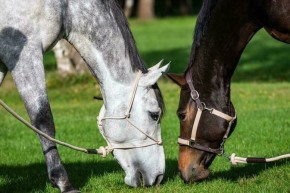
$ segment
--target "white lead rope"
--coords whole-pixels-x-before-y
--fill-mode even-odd
[[[235,155],[237,154],[233,153],[229,158],[231,163],[234,165],[237,165],[239,163],[245,163],[243,164],[252,163],[265,163],[277,161],[283,159],[290,158],[290,154],[286,154],[270,158],[265,158],[249,157],[245,158],[243,157],[239,157]]]
[[[61,141],[53,138],[45,133],[41,131],[32,125],[24,119],[14,111],[6,104],[0,99],[0,105],[5,109],[12,115],[21,122],[28,127],[38,134],[49,140],[58,144],[72,149],[78,151],[83,152],[89,154],[98,154],[102,156],[103,157],[105,157],[113,151],[113,149],[112,148],[108,146],[104,147],[102,146],[97,149],[88,149],[75,146]]]

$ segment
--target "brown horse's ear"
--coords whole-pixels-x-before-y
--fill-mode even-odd
[[[185,85],[186,85],[186,80],[183,74],[182,75],[178,74],[174,74],[168,73],[164,75],[166,76],[166,77],[171,80],[176,84],[181,87]]]

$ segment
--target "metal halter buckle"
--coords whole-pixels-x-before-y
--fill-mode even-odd
[[[204,109],[209,111],[211,113],[213,110],[213,108],[208,108],[204,102],[201,102],[201,104],[202,104]]]
[[[194,144],[195,144],[195,140],[190,139],[188,140],[189,142],[189,146],[193,148]]]
[[[195,100],[199,99],[199,94],[196,90],[192,90],[191,93],[191,97],[194,101]]]

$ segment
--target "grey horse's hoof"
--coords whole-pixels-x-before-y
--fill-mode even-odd
[[[53,186],[59,189],[63,193],[80,193],[80,191],[74,188],[71,183],[70,183],[66,172],[63,166],[61,165],[55,168],[50,171],[49,176],[52,186]]]
[[[77,190],[71,190],[62,192],[63,193],[81,193],[81,191]]]
[[[64,193],[80,193],[82,192],[76,189],[72,186],[66,186],[68,187],[64,187],[61,192]]]

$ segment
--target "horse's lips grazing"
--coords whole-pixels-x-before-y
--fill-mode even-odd
[[[202,166],[195,166],[191,167],[186,168],[188,169],[179,170],[178,175],[182,178],[185,183],[197,182],[207,178],[208,177],[210,173],[208,169],[206,169]]]
[[[120,165],[126,174],[124,180],[126,184],[133,187],[137,187],[141,185],[146,186],[159,185],[163,178],[165,170],[165,163],[164,154],[160,153],[160,157],[155,158],[151,157],[151,158],[147,156],[142,158],[139,156],[132,159],[131,155],[130,157],[125,155],[133,152],[138,155],[143,154],[147,155],[154,152],[163,152],[163,146],[157,145],[147,147],[128,150],[114,150],[114,156],[118,161]]]
[[[148,182],[148,178],[146,178],[144,174],[140,171],[137,171],[134,176],[128,175],[126,175],[124,180],[126,184],[133,187],[137,187],[142,185],[146,186],[159,185],[161,182],[164,176],[163,174],[158,174],[150,179],[153,179],[149,181]]]

